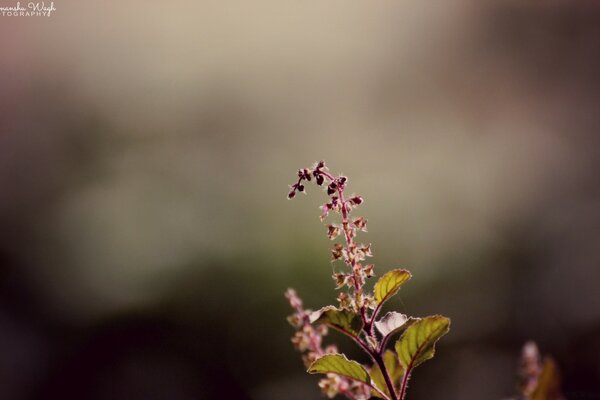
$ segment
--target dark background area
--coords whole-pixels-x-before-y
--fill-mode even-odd
[[[312,309],[335,302],[326,236],[317,214],[325,196],[313,187],[291,203],[284,198],[298,168],[324,158],[332,170],[350,176],[349,188],[366,198],[360,212],[369,219],[369,233],[362,238],[373,243],[377,275],[396,267],[410,268],[414,278],[387,307],[417,316],[440,313],[452,317],[452,330],[441,342],[435,359],[416,370],[409,389],[409,399],[503,399],[514,393],[518,355],[525,340],[536,340],[544,354],[553,354],[562,369],[566,399],[600,399],[600,77],[600,7],[594,2],[459,2],[450,4],[315,2],[306,4],[194,2],[58,2],[51,18],[0,17],[0,399],[38,399],[204,399],[303,400],[320,398],[316,377],[307,375],[289,340],[293,330],[284,319],[290,312],[282,293],[291,285]],[[352,344],[332,333],[346,354],[363,360]]]

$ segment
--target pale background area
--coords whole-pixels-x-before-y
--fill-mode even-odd
[[[282,295],[287,286],[295,286],[310,308],[334,302],[325,229],[316,218],[325,196],[313,187],[290,203],[284,198],[298,168],[322,159],[350,177],[349,188],[367,199],[359,211],[369,219],[369,233],[362,238],[372,242],[378,274],[396,266],[410,269],[415,276],[389,308],[415,315],[442,313],[452,318],[452,332],[441,341],[436,359],[418,368],[410,385],[409,399],[498,399],[512,395],[519,347],[528,339],[537,340],[543,352],[553,353],[564,371],[566,398],[600,398],[600,168],[599,134],[600,8],[592,2],[553,1],[544,3],[420,2],[145,2],[54,1],[57,10],[51,18],[0,18],[0,390],[3,399],[208,399],[297,400],[320,399],[315,377],[307,376],[289,341],[292,330],[284,320],[289,311]],[[362,360],[351,344],[340,338],[342,351]]]

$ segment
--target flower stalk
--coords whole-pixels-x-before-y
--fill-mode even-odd
[[[336,289],[343,289],[337,297],[338,307],[328,306],[314,312],[302,308],[302,302],[293,289],[288,289],[286,296],[295,312],[288,319],[297,330],[291,341],[298,350],[304,353],[303,359],[309,373],[322,373],[327,376],[318,383],[324,394],[331,398],[339,394],[353,400],[366,400],[373,396],[388,400],[404,400],[408,379],[416,366],[433,356],[435,342],[448,331],[450,321],[441,315],[415,319],[396,312],[387,313],[382,319],[377,319],[384,303],[397,293],[403,284],[411,278],[410,272],[404,269],[394,269],[383,275],[375,284],[372,292],[365,290],[366,281],[374,275],[374,265],[365,261],[372,256],[371,244],[360,243],[356,239],[358,232],[367,232],[367,220],[363,217],[352,217],[352,211],[365,202],[361,196],[347,194],[348,177],[331,174],[322,160],[311,167],[298,170],[298,179],[290,188],[287,198],[292,199],[299,193],[306,193],[305,183],[313,181],[325,190],[328,199],[321,207],[321,222],[325,221],[331,213],[340,214],[341,222],[327,224],[327,235],[331,241],[341,236],[344,241],[334,243],[331,252],[331,263],[341,261],[345,267],[333,272]],[[327,335],[329,326],[351,338],[371,358],[373,365],[364,366],[339,354],[335,345],[322,349],[323,337]],[[403,336],[395,343],[395,352],[386,348],[390,339],[401,331]]]

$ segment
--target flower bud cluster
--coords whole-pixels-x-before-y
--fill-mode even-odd
[[[370,390],[368,386],[359,382],[346,379],[336,374],[327,374],[325,378],[320,380],[318,384],[324,394],[329,398],[334,398],[337,394],[342,394],[351,399],[356,400],[366,400],[370,398]]]
[[[294,184],[290,186],[290,191],[288,194],[288,198],[290,199],[294,198],[297,192],[305,192],[305,187],[302,181],[311,181],[314,176],[315,181],[318,186],[322,186],[325,181],[325,178],[327,174],[327,169],[324,162],[320,160],[320,162],[315,164],[315,165],[312,169],[306,168],[300,169],[298,172],[298,181]]]
[[[313,311],[304,309],[302,301],[294,290],[290,288],[285,294],[295,312],[288,317],[288,321],[296,330],[291,340],[295,348],[302,353],[304,353],[303,358],[304,362],[307,367],[321,355],[326,354],[322,347],[322,338],[327,335],[328,331],[326,325],[320,325],[315,327],[310,324],[309,314]]]
[[[349,272],[337,272],[332,275],[337,289],[348,287],[349,293],[338,296],[340,307],[362,312],[366,309],[371,308],[373,303],[372,297],[364,294],[362,289],[366,279],[374,276],[373,264],[362,265],[366,258],[372,256],[371,244],[357,244],[354,240],[358,231],[367,232],[367,220],[363,217],[350,217],[351,211],[363,203],[363,198],[355,194],[345,198],[345,190],[349,179],[343,175],[337,176],[330,174],[324,162],[320,161],[311,168],[303,168],[298,171],[298,181],[290,187],[288,198],[293,198],[297,192],[305,192],[304,182],[314,178],[318,186],[323,186],[328,196],[328,201],[321,206],[321,220],[323,221],[333,212],[340,214],[342,219],[341,223],[331,223],[326,225],[328,239],[333,240],[341,236],[344,238],[344,243],[335,243],[331,250],[331,257],[332,261],[342,260],[349,268]]]

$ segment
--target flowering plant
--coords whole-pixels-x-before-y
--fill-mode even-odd
[[[366,263],[367,258],[372,257],[371,244],[362,244],[356,241],[357,232],[367,230],[367,220],[362,217],[352,217],[350,213],[364,201],[361,196],[345,194],[348,180],[345,176],[333,176],[322,161],[309,168],[298,170],[298,181],[291,186],[288,198],[293,199],[298,192],[305,192],[305,183],[314,180],[317,185],[325,188],[329,200],[322,206],[321,222],[331,213],[341,214],[341,222],[327,224],[327,235],[332,241],[341,236],[344,241],[335,243],[331,251],[332,262],[341,261],[346,265],[332,275],[337,289],[342,289],[337,298],[338,306],[329,305],[314,312],[303,308],[302,301],[293,289],[287,289],[286,296],[295,312],[287,319],[296,330],[291,342],[303,355],[303,360],[310,374],[320,373],[327,375],[318,383],[323,392],[331,399],[339,394],[353,400],[365,400],[373,396],[388,400],[405,400],[407,385],[415,367],[434,356],[436,342],[449,331],[450,319],[439,315],[416,318],[392,311],[379,318],[382,307],[412,276],[406,269],[394,269],[384,274],[375,284],[371,293],[365,287],[366,280],[374,276],[374,265]],[[332,328],[351,338],[371,359],[372,365],[363,365],[339,353],[335,345],[324,346],[323,339],[328,334],[328,328]],[[391,349],[386,349],[390,340],[399,333],[403,333]]]

